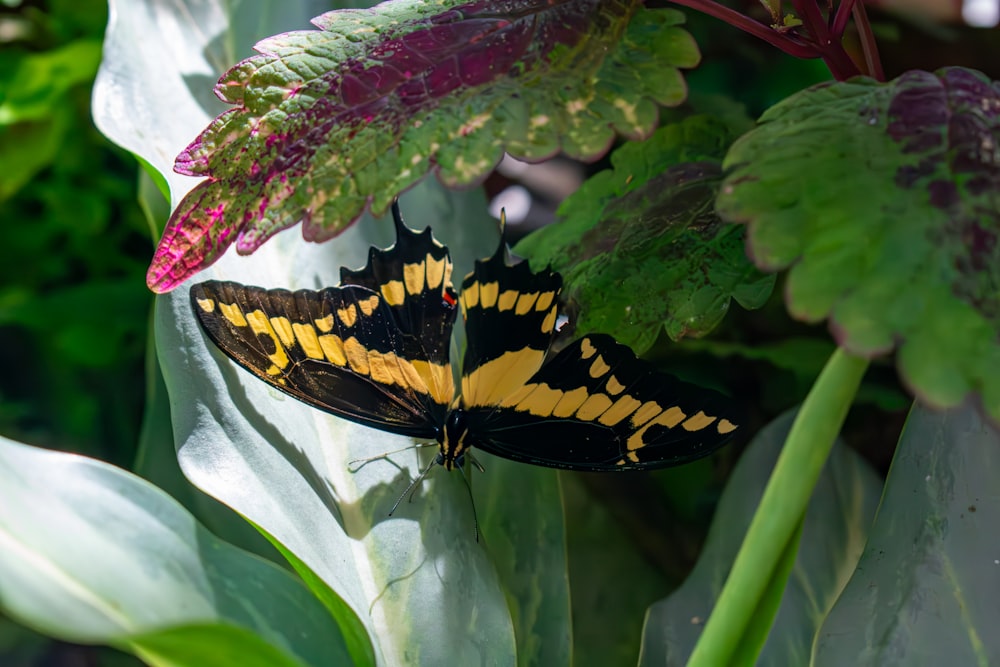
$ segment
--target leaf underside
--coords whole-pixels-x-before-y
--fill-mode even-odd
[[[660,129],[649,140],[624,146],[612,155],[613,170],[601,172],[586,183],[560,207],[560,221],[533,234],[515,248],[528,257],[536,268],[550,264],[564,275],[565,297],[579,314],[577,331],[606,331],[641,354],[654,343],[662,327],[673,340],[706,334],[722,320],[733,298],[745,308],[759,308],[773,289],[774,277],[757,271],[744,252],[744,229],[722,222],[712,208],[722,176],[720,162],[731,137],[728,127],[707,116],[695,116]]]
[[[898,347],[898,366],[903,379],[920,397],[935,406],[953,406],[975,391],[994,420],[1000,418],[1000,181],[1000,84],[971,69],[947,68],[931,73],[913,70],[884,85],[866,78],[816,86],[777,105],[764,114],[759,127],[734,144],[725,161],[730,170],[716,205],[723,218],[749,223],[749,251],[761,267],[772,271],[789,267],[786,300],[791,315],[811,323],[827,318],[839,343],[853,353],[870,357]]]
[[[369,206],[377,214],[385,210],[394,197],[433,170],[450,187],[472,185],[487,175],[504,153],[535,162],[560,151],[581,159],[595,159],[606,151],[616,132],[633,139],[648,136],[657,123],[657,105],[679,104],[687,92],[678,67],[693,67],[701,57],[690,35],[678,27],[684,16],[674,10],[647,10],[634,0],[516,0],[498,8],[495,2],[427,3],[398,0],[367,10],[338,10],[314,18],[318,30],[284,33],[256,44],[258,55],[238,63],[218,81],[215,94],[234,107],[220,115],[176,158],[175,171],[207,178],[186,196],[169,220],[146,278],[151,289],[164,293],[217,259],[234,241],[240,254],[250,254],[275,233],[302,221],[304,238],[319,242],[338,235]]]

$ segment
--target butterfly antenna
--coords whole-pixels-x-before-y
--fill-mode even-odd
[[[356,472],[365,465],[373,461],[385,459],[392,455],[411,450],[432,446],[436,446],[436,443],[419,443],[411,445],[407,447],[382,453],[374,456],[352,460],[347,463],[348,469],[352,472]],[[358,464],[356,468],[350,468],[356,464]]]
[[[398,507],[404,497],[406,497],[411,491],[415,493],[416,488],[429,473],[433,466],[437,464],[437,459],[435,456],[415,480],[413,480],[396,501],[387,516],[392,516]],[[412,502],[412,494],[410,499]]]
[[[464,483],[467,489],[469,498],[473,513],[474,521],[475,538],[477,543],[479,542],[479,537],[478,518],[470,482],[467,477],[466,467],[462,466],[458,466]],[[474,465],[481,470],[483,470],[481,466],[474,461]]]

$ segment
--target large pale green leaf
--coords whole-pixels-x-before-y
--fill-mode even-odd
[[[181,656],[199,656],[202,664],[254,664],[254,654],[271,655],[277,665],[342,665],[349,657],[340,631],[328,613],[303,584],[283,569],[220,541],[202,528],[174,499],[136,476],[94,459],[32,447],[0,438],[0,610],[24,624],[49,635],[76,642],[118,644],[149,660],[158,655],[153,664],[192,664]],[[166,633],[173,638],[171,643],[150,640]]]
[[[905,383],[927,402],[939,406],[955,406],[971,393],[978,394],[992,418],[1000,419],[1000,138],[1000,85],[977,71],[947,67],[934,73],[911,71],[886,84],[863,78],[815,86],[776,105],[762,116],[759,127],[736,142],[725,159],[729,173],[716,204],[724,218],[748,223],[750,252],[760,266],[772,271],[790,266],[785,297],[790,313],[809,322],[827,318],[840,344],[853,353],[868,357],[898,348],[898,366]]]
[[[184,287],[158,300],[156,319],[158,350],[171,400],[171,410],[182,469],[196,485],[246,516],[292,553],[356,612],[375,642],[380,663],[465,664],[484,660],[502,665],[553,654],[568,664],[568,599],[557,483],[550,471],[519,475],[510,462],[488,461],[487,473],[474,479],[484,538],[477,544],[469,495],[460,476],[435,470],[410,503],[404,501],[391,519],[386,513],[431,452],[404,452],[349,473],[347,461],[407,446],[409,440],[342,421],[277,393],[218,353],[197,325]],[[226,257],[207,271],[207,275],[269,286],[308,287],[336,284],[339,266],[362,266],[371,243],[386,247],[393,238],[392,224],[367,220],[348,231],[333,244],[305,244],[293,235],[281,235],[250,258]],[[483,219],[486,204],[481,192],[445,196],[438,185],[421,185],[402,198],[403,211],[412,227],[433,223],[439,237],[450,241],[459,274],[471,268],[472,257],[485,255],[496,243],[495,225]],[[518,498],[517,516],[535,516],[531,524],[515,522],[510,497]]]
[[[777,616],[757,664],[781,666],[807,664],[816,631],[850,577],[864,547],[865,536],[875,512],[881,490],[879,478],[857,454],[838,443],[826,465],[807,510],[798,553]],[[652,606],[646,618],[640,665],[683,665],[689,655],[729,571],[795,415],[788,412],[759,433],[739,461],[720,502],[703,553],[689,579],[668,598]]]
[[[818,634],[813,665],[820,667],[848,665],[887,667],[909,665],[977,665],[981,667],[1000,664],[1000,607],[997,603],[1000,586],[1000,479],[1000,432],[969,405],[940,413],[916,406],[910,414],[885,485],[885,492],[861,560],[854,574]]]

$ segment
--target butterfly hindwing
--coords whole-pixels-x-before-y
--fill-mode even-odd
[[[475,446],[499,456],[538,465],[592,471],[653,468],[674,465],[706,455],[726,441],[737,426],[722,416],[732,413],[727,400],[721,395],[657,371],[652,365],[636,357],[630,349],[604,334],[591,334],[572,343],[544,365],[534,376],[492,408],[484,407],[467,410],[471,431],[477,434]]]
[[[381,295],[357,284],[327,288],[320,291],[267,289],[230,282],[208,281],[191,287],[192,304],[205,331],[226,354],[267,383],[311,405],[356,422],[395,433],[420,437],[433,437],[435,424],[446,412],[454,390],[449,364],[433,363],[422,357],[424,347],[417,338],[399,329],[394,314]]]
[[[459,299],[465,324],[467,347],[463,358],[461,403],[464,408],[493,405],[525,383],[539,368],[552,341],[559,312],[560,275],[547,269],[534,274],[525,261],[510,267],[506,261],[506,247],[502,240],[497,252],[487,260],[476,260],[474,271],[464,278]]]

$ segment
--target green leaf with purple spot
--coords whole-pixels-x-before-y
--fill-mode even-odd
[[[759,127],[736,142],[725,159],[729,172],[716,206],[723,218],[749,223],[749,247],[759,267],[773,271],[789,267],[786,291],[787,307],[794,317],[814,323],[827,317],[839,343],[853,353],[870,357],[898,349],[898,366],[903,379],[922,399],[935,406],[955,406],[971,393],[978,394],[990,416],[1000,420],[1000,116],[1000,85],[976,71],[954,67],[935,72],[911,71],[886,84],[863,78],[816,86],[778,104],[763,115]]]
[[[448,187],[470,186],[486,176],[505,152],[525,160],[540,160],[560,151],[581,159],[594,159],[605,153],[616,132],[632,139],[648,136],[657,125],[658,105],[680,104],[687,92],[678,67],[694,67],[701,57],[690,35],[678,27],[684,16],[673,10],[645,10],[637,0],[515,0],[509,3],[394,0],[368,10],[340,10],[321,15],[312,21],[320,30],[290,32],[257,43],[258,55],[238,63],[219,80],[215,94],[234,107],[217,117],[176,159],[177,172],[206,178],[180,204],[169,221],[146,277],[152,290],[164,293],[214,261],[235,241],[238,253],[249,254],[275,233],[302,221],[304,238],[319,242],[339,234],[369,206],[375,214],[385,210],[394,197],[433,170]]]
[[[595,175],[560,207],[559,222],[530,235],[515,250],[529,258],[533,266],[551,265],[563,274],[566,299],[578,313],[577,330],[608,332],[640,353],[650,348],[662,329],[674,340],[706,334],[722,320],[733,298],[745,308],[761,307],[773,288],[774,276],[760,273],[745,255],[743,228],[722,222],[712,208],[722,176],[721,159],[734,135],[728,126],[708,116],[694,116],[660,129],[645,142],[625,145],[611,156],[614,168]]]

